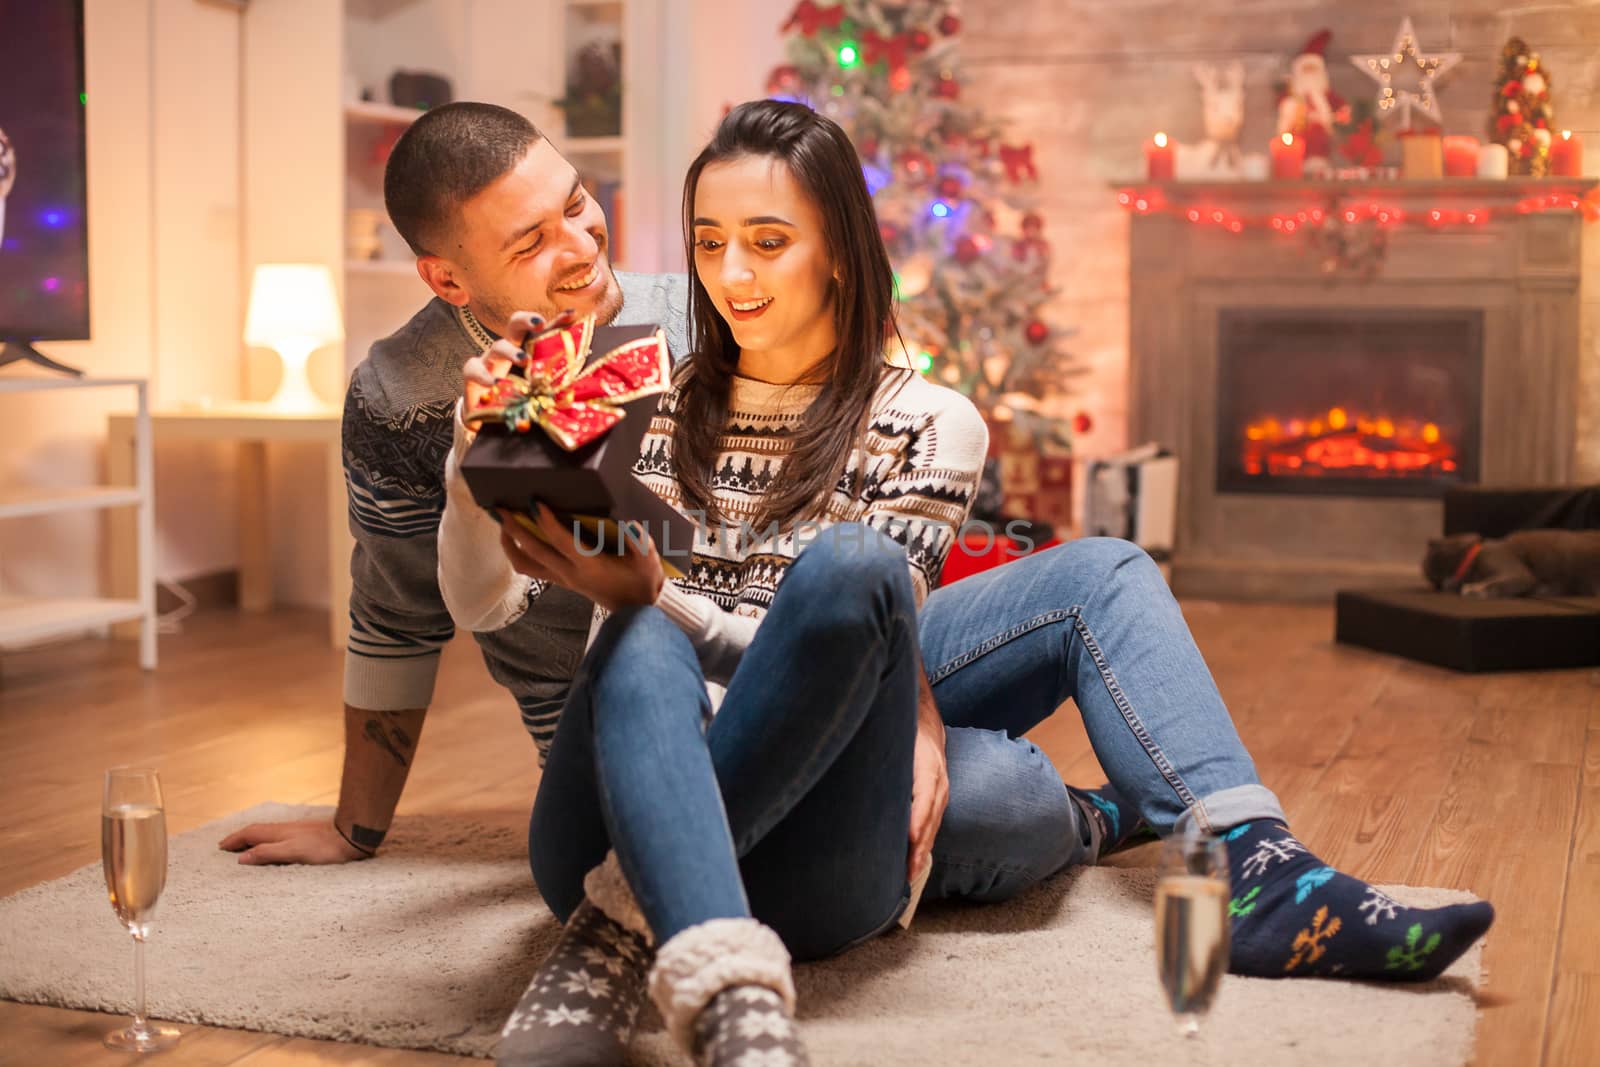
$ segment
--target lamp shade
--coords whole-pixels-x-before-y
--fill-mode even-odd
[[[243,339],[247,345],[278,348],[289,340],[313,348],[342,339],[344,333],[331,272],[321,264],[262,264],[255,267]]]

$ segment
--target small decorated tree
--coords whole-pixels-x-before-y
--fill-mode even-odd
[[[1554,118],[1550,92],[1550,76],[1538,53],[1530,51],[1522,39],[1513,37],[1504,45],[1496,80],[1494,115],[1490,121],[1490,139],[1508,147],[1510,174],[1543,177],[1547,174],[1549,149]]]

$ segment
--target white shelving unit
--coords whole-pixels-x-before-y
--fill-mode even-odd
[[[386,103],[390,76],[397,70],[428,71],[448,78],[455,99],[484,101],[512,108],[532,120],[595,188],[606,188],[616,266],[632,270],[659,270],[676,261],[676,190],[680,179],[661,166],[662,35],[669,0],[341,0],[342,83],[345,96],[368,95],[379,99],[341,101],[344,143],[339,172],[328,177],[343,184],[344,223],[358,232],[376,219],[379,235],[377,259],[353,258],[347,228],[343,280],[346,374],[365,357],[371,344],[402,326],[432,295],[416,273],[413,257],[387,220],[381,196],[386,147],[423,112]],[[616,135],[568,137],[566,116],[554,103],[566,95],[573,60],[586,43],[621,41],[622,114]]]
[[[0,393],[20,393],[47,390],[126,387],[137,390],[137,410],[133,460],[134,482],[133,486],[27,487],[0,490],[0,520],[56,513],[119,507],[136,507],[138,595],[130,599],[102,597],[25,597],[0,594],[0,646],[27,643],[133,621],[140,623],[140,665],[150,671],[157,665],[154,562],[153,476],[150,420],[146,380],[139,378],[82,378],[76,379],[0,378]]]

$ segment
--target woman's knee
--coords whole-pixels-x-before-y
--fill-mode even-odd
[[[904,547],[880,531],[858,523],[839,523],[821,531],[807,543],[783,578],[782,586],[792,585],[815,604],[836,606],[837,613],[846,618],[859,618],[873,603],[889,610],[914,610],[914,596]]]

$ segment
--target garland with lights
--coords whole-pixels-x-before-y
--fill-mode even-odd
[[[1092,426],[1087,414],[1069,414],[1068,379],[1083,372],[1062,343],[1069,333],[1051,323],[1044,308],[1057,291],[1049,283],[1050,248],[1037,207],[1038,175],[1032,144],[1009,144],[999,123],[962,101],[958,48],[961,22],[953,0],[845,0],[832,4],[800,0],[784,24],[788,62],[770,73],[768,95],[808,104],[841,124],[856,145],[895,270],[901,330],[911,365],[968,395],[989,419],[1004,422],[1042,444],[1069,445],[1068,425],[1081,434]]]
[[[1287,236],[1303,234],[1325,275],[1347,272],[1371,278],[1380,270],[1387,252],[1389,232],[1397,227],[1412,226],[1433,230],[1483,226],[1498,215],[1508,215],[1574,211],[1590,222],[1600,220],[1600,186],[1581,197],[1561,190],[1522,199],[1515,204],[1498,208],[1441,206],[1411,210],[1350,193],[1329,191],[1323,205],[1259,215],[1241,215],[1215,207],[1168,204],[1161,190],[1122,189],[1117,201],[1132,214],[1169,214],[1200,226],[1214,226],[1238,235],[1249,229],[1268,229]]]
[[[1372,221],[1389,228],[1406,225],[1435,229],[1444,227],[1484,225],[1498,215],[1521,215],[1550,212],[1576,212],[1587,222],[1600,221],[1600,186],[1580,197],[1569,191],[1558,191],[1522,199],[1514,205],[1495,208],[1483,206],[1469,208],[1445,207],[1406,211],[1398,206],[1368,199],[1360,204],[1343,202],[1360,198],[1359,194],[1330,193],[1326,206],[1258,215],[1241,215],[1218,208],[1169,204],[1158,190],[1122,189],[1117,194],[1118,203],[1134,215],[1169,214],[1199,225],[1216,226],[1236,234],[1248,229],[1270,229],[1288,234],[1331,220],[1349,223]]]

